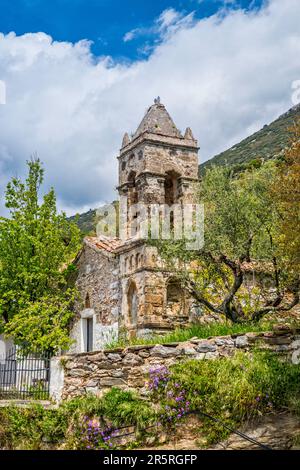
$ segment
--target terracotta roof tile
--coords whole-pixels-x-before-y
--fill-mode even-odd
[[[99,237],[85,237],[84,242],[86,244],[93,248],[106,251],[109,253],[118,253],[120,250],[125,249],[130,247],[134,244],[139,244],[143,242],[139,239],[133,238],[126,239],[125,241],[115,237],[107,237],[103,235]]]
[[[125,243],[121,240],[117,238],[113,238],[102,236],[100,237],[87,237],[85,238],[85,242],[89,245],[95,247],[99,249],[103,249],[111,253],[113,253]]]

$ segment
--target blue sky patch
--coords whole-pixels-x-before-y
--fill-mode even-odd
[[[161,0],[157,1],[125,0],[13,0],[0,0],[0,31],[6,34],[13,31],[18,35],[30,32],[34,33],[42,31],[52,36],[54,40],[76,42],[83,39],[93,40],[92,50],[95,55],[110,55],[116,60],[134,60],[146,57],[151,53],[153,46],[160,41],[160,30],[157,22],[162,12],[166,10],[173,10],[183,17],[193,13],[196,19],[212,16],[222,8],[234,9],[241,8],[248,10],[260,8],[263,0]]]

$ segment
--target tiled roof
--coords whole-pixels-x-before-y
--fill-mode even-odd
[[[117,238],[113,238],[102,236],[100,237],[85,237],[84,242],[85,240],[85,243],[91,246],[96,248],[105,250],[111,253],[113,253],[125,243],[121,240]]]
[[[96,237],[85,237],[84,242],[87,245],[95,249],[101,250],[105,250],[106,252],[114,254],[126,249],[130,248],[134,245],[139,244],[144,242],[141,239],[133,238],[126,239],[125,241],[115,237],[107,237],[103,235]]]

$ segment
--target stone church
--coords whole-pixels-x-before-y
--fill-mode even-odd
[[[81,296],[81,302],[76,305],[76,314],[71,329],[71,336],[75,341],[69,352],[83,352],[101,349],[104,345],[121,337],[146,336],[154,332],[160,334],[190,323],[191,301],[171,274],[164,269],[155,247],[148,244],[143,237],[132,236],[131,232],[125,229],[125,237],[99,235],[85,238],[83,247],[76,260],[78,271],[76,284]],[[164,106],[158,97],[147,111],[136,131],[130,138],[126,132],[118,158],[119,164],[119,180],[118,191],[120,198],[125,197],[127,202],[126,219],[129,224],[133,218],[131,208],[140,202],[148,207],[155,204],[171,206],[193,202],[194,185],[198,178],[198,146],[190,128],[186,129],[184,136],[178,129]]]

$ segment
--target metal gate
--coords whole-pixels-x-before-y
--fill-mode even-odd
[[[0,361],[0,399],[37,399],[41,400],[49,398],[50,370],[50,361],[51,355],[47,352],[24,352],[17,347],[13,347]]]

